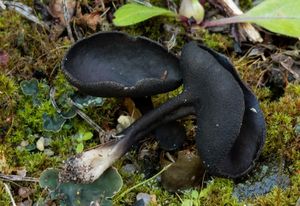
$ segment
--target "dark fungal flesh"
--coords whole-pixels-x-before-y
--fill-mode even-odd
[[[103,157],[98,155],[93,167],[97,167],[97,174],[93,174],[86,172],[82,175],[77,176],[77,179],[83,181],[91,181],[98,176],[117,159],[129,150],[132,144],[141,139],[147,134],[159,126],[190,114],[195,114],[197,119],[197,126],[196,142],[200,156],[209,173],[213,175],[224,176],[234,178],[241,176],[250,170],[258,156],[264,143],[265,129],[264,119],[257,100],[251,91],[240,79],[231,63],[222,56],[194,42],[190,42],[184,46],[180,60],[184,89],[183,93],[171,99],[157,108],[147,113],[119,135],[123,137],[119,141],[106,145],[101,146],[95,149],[86,152],[97,153],[101,153],[106,150],[111,151]],[[86,168],[92,166],[84,164],[84,159],[78,156],[79,165],[73,164],[67,162],[65,166],[67,171],[75,171],[80,167]],[[143,87],[136,88],[137,93],[146,95],[153,92]],[[99,86],[91,89],[99,90]],[[97,90],[91,92],[97,95]],[[117,93],[122,96],[124,93]],[[81,84],[80,88],[85,88]]]

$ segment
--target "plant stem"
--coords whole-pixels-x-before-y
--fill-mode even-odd
[[[156,174],[150,178],[143,181],[137,184],[126,190],[119,195],[114,199],[114,203],[115,202],[119,200],[128,193],[132,191],[133,189],[137,188],[142,185],[148,182],[149,182],[157,177],[165,171],[171,166],[172,166],[173,163],[169,163],[171,164],[166,165],[163,169]]]

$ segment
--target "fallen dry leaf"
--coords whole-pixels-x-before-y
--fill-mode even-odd
[[[59,20],[59,24],[65,26],[66,26],[73,16],[75,14],[76,2],[75,0],[51,0],[49,3],[49,11],[53,17],[57,18]],[[65,10],[64,7],[65,7],[67,12],[63,11]],[[67,19],[65,19],[66,16]],[[67,23],[66,21],[67,20]]]
[[[291,56],[286,55],[282,53],[278,53],[271,55],[271,57],[272,61],[279,64],[282,69],[287,71],[292,74],[293,78],[299,81],[300,79],[300,66],[299,62],[295,61]]]
[[[76,18],[76,23],[82,26],[86,26],[90,28],[94,31],[96,30],[98,24],[102,23],[103,19],[99,13],[100,12],[93,12],[91,13],[82,15],[78,18]]]
[[[139,119],[142,115],[140,111],[136,106],[134,102],[131,98],[125,98],[123,104],[126,109],[131,116],[135,119]]]

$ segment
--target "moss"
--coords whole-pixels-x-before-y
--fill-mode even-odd
[[[210,48],[211,48],[220,52],[225,52],[229,49],[227,48],[231,48],[233,44],[232,39],[227,36],[223,35],[219,33],[211,33],[208,31],[200,27],[195,27],[190,35],[191,38],[195,40],[199,40],[203,42],[203,44]]]
[[[156,107],[174,97],[179,95],[179,94],[183,92],[183,86],[180,86],[180,87],[172,91],[165,93],[153,96],[152,99],[154,106]]]
[[[134,36],[144,36],[160,43],[166,46],[167,47],[171,46],[170,47],[174,53],[178,53],[186,41],[186,38],[183,26],[181,23],[174,18],[168,17],[156,17],[148,20],[135,25],[130,26],[123,28],[121,28],[121,31],[126,32]],[[171,41],[173,33],[172,30],[177,30],[176,35],[176,41]],[[171,27],[167,29],[165,27]]]
[[[116,205],[133,205],[133,204],[136,200],[136,195],[141,192],[146,193],[151,195],[155,195],[157,202],[158,203],[154,205],[179,205],[180,202],[177,196],[162,189],[161,186],[156,179],[150,181],[143,185],[137,188],[132,190],[119,200],[113,203]],[[141,182],[145,180],[142,174],[138,174],[132,175],[121,174],[124,181],[124,185],[122,189],[119,194]]]
[[[16,75],[17,79],[30,78],[37,70],[51,77],[53,71],[59,63],[65,49],[70,43],[69,41],[64,39],[56,41],[51,41],[47,33],[39,30],[39,28],[32,24],[27,20],[13,11],[1,11],[0,26],[0,42],[6,42],[1,45],[1,49],[7,52],[10,58],[7,68],[12,68],[9,72],[13,75]]]
[[[252,6],[252,0],[240,0],[239,2],[240,8],[244,11],[245,11],[249,10]]]
[[[222,52],[226,51],[228,48],[232,47],[232,43],[233,44],[231,39],[223,35],[218,33],[214,33],[210,34],[206,31],[205,31],[202,38],[205,45],[208,46],[208,47],[216,50]]]
[[[28,21],[11,11],[2,11],[0,19],[0,36],[1,48],[9,54],[10,60],[6,67],[1,67],[0,82],[0,120],[1,130],[0,161],[1,172],[8,174],[15,171],[20,167],[25,168],[28,176],[38,177],[43,169],[50,167],[57,167],[65,159],[75,154],[76,142],[73,137],[82,127],[85,132],[93,130],[87,123],[78,116],[66,122],[62,129],[57,133],[48,132],[43,129],[42,120],[42,113],[52,114],[56,113],[49,99],[49,86],[56,88],[56,100],[65,94],[71,94],[76,91],[66,80],[61,72],[56,72],[65,50],[70,45],[70,41],[63,39],[55,41],[50,41],[47,33],[41,32]],[[203,189],[197,188],[176,194],[165,191],[157,180],[151,181],[133,190],[117,201],[117,205],[131,205],[135,202],[136,196],[139,192],[143,192],[156,195],[157,205],[180,205],[186,200],[191,200],[202,205],[241,205],[248,204],[265,206],[270,205],[295,205],[299,196],[300,180],[299,174],[300,168],[299,137],[295,132],[295,125],[300,123],[300,110],[300,88],[299,84],[289,84],[285,91],[284,96],[277,101],[271,101],[272,92],[267,88],[256,88],[262,70],[251,65],[256,61],[233,56],[232,58],[243,79],[253,88],[259,99],[267,122],[267,135],[266,142],[261,159],[267,160],[274,156],[279,157],[286,162],[286,166],[290,173],[290,186],[284,190],[277,188],[265,195],[239,202],[232,195],[232,191],[235,185],[232,180],[217,178],[204,185]],[[171,38],[171,34],[163,28],[164,24],[169,24],[180,29],[176,39],[177,43],[173,51],[177,52],[187,40],[187,35],[182,25],[173,18],[157,17],[137,25],[120,29],[135,35],[142,35],[163,43]],[[102,107],[94,108],[89,108],[83,111],[97,123],[106,130],[114,128],[116,124],[116,118],[122,110],[121,99],[107,98]],[[208,46],[219,51],[227,53],[233,45],[231,39],[223,34],[212,34],[204,30],[199,30],[189,37],[202,41]],[[39,86],[40,92],[37,97],[39,104],[35,104],[34,98],[23,95],[18,83],[24,79],[31,79],[37,72],[43,74],[39,77]],[[34,146],[40,136],[46,137],[52,140],[48,147],[54,152],[54,156],[50,157],[35,149],[26,148],[20,149],[20,145],[23,140]],[[141,173],[130,175],[122,174],[124,181],[123,191],[145,180]],[[177,95],[182,91],[182,87],[174,91],[153,97],[156,106]],[[29,183],[19,183],[35,190],[31,198],[36,202],[43,193],[37,184]],[[2,184],[0,184],[0,205],[10,205],[11,201]],[[93,140],[84,142],[86,149],[100,143],[95,131]],[[193,120],[184,121],[188,130],[189,136],[193,136]],[[242,9],[248,9],[251,5],[249,0],[240,1]],[[160,0],[150,2],[158,6],[164,6]],[[115,164],[120,169],[123,164],[122,159]],[[17,187],[12,187],[17,200]],[[133,155],[130,159],[138,159],[137,155]]]
[[[1,113],[0,120],[0,137],[3,137],[8,134],[11,129],[13,122],[17,99],[18,99],[18,95],[17,91],[18,91],[17,85],[13,79],[8,75],[2,74],[0,74],[0,115]]]
[[[206,206],[215,205],[227,205],[234,206],[243,205],[243,204],[238,202],[236,198],[232,196],[233,187],[234,185],[232,180],[220,178],[216,178],[208,182],[206,186],[201,190],[196,189],[190,190],[185,191],[182,197],[182,206],[188,205],[191,206],[198,206],[202,205]]]
[[[300,113],[298,109],[300,104],[300,91],[299,93],[300,86],[296,85],[290,84],[286,89],[284,96],[277,101],[272,101],[266,100],[261,102],[261,107],[264,113],[267,125],[267,133],[266,144],[263,151],[263,155],[280,154],[284,153],[286,157],[289,157],[293,159],[298,155],[292,150],[285,150],[288,148],[294,147],[298,144],[293,145],[297,139],[294,128],[297,121],[297,117],[299,117]]]
[[[6,191],[4,185],[2,181],[0,181],[0,205],[6,206],[7,205],[11,205],[11,201],[9,195]]]
[[[233,185],[234,185],[232,180],[220,178],[217,178],[208,183],[208,184],[200,193],[200,201],[202,205],[231,205],[233,206],[238,205],[242,205],[238,203],[236,198],[232,197]]]
[[[45,154],[41,152],[31,152],[24,150],[16,150],[15,154],[17,158],[15,158],[15,160],[11,165],[15,164],[17,166],[21,165],[26,167],[26,169],[27,173],[31,175],[31,176],[38,177],[42,171],[50,167],[54,167],[58,166],[59,160],[59,158],[51,157],[50,157]]]

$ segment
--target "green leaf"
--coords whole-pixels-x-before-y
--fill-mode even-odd
[[[76,148],[76,153],[81,153],[83,151],[84,147],[83,143],[79,143]]]
[[[51,116],[46,113],[44,113],[43,116],[43,126],[44,130],[49,131],[55,132],[59,132],[63,126],[66,120],[58,114],[51,115]]]
[[[45,169],[47,170],[43,171],[40,177],[39,183],[41,188],[46,188],[53,191],[54,190],[58,187],[59,183],[58,179],[59,171],[55,169]]]
[[[104,99],[100,97],[88,96],[90,95],[82,96],[76,95],[73,99],[74,104],[81,109],[83,109],[87,107],[102,106],[102,105],[104,101]]]
[[[90,140],[93,136],[93,133],[89,132],[85,132],[82,138],[83,142],[84,141]]]
[[[23,80],[20,84],[21,89],[24,94],[29,96],[33,96],[37,95],[39,90],[38,87],[38,80],[36,79],[33,79],[29,80]]]
[[[244,19],[249,22],[255,23],[273,32],[278,33],[298,38],[300,35],[300,0],[265,0],[260,4],[250,10],[243,15],[236,18]]]
[[[112,202],[111,198],[120,190],[123,184],[123,181],[120,175],[115,168],[109,168],[97,179],[94,182],[87,184],[71,182],[63,183],[59,182],[59,171],[55,169],[48,169],[42,173],[39,182],[41,187],[49,189],[49,196],[51,200],[55,200],[59,201],[59,205],[78,206],[87,205],[91,205],[112,206]],[[94,202],[94,204],[90,203]]]
[[[173,16],[177,15],[175,13],[171,11],[166,9],[153,6],[145,6],[140,4],[130,3],[119,8],[114,14],[115,18],[113,21],[116,26],[126,26],[135,24],[146,20],[153,17],[161,15],[168,16]]]

